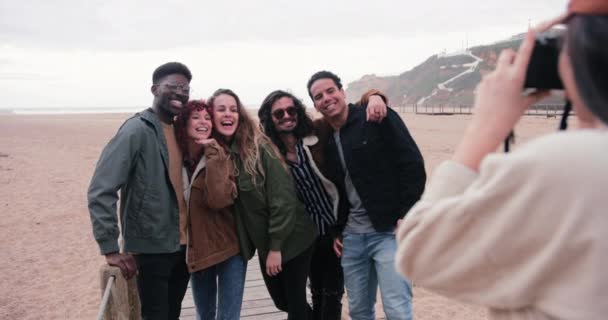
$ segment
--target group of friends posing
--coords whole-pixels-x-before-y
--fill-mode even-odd
[[[240,319],[247,263],[257,251],[264,282],[277,308],[286,312],[289,319],[341,319],[343,288],[347,291],[350,316],[354,319],[373,319],[377,288],[380,287],[385,313],[389,319],[412,319],[410,283],[395,271],[396,229],[399,221],[422,195],[426,178],[423,160],[419,150],[399,115],[387,107],[387,98],[375,90],[368,91],[357,104],[347,105],[340,77],[328,71],[317,72],[307,81],[308,94],[322,118],[314,120],[308,115],[302,102],[289,92],[278,90],[267,95],[258,111],[259,124],[248,114],[237,95],[229,89],[219,89],[207,100],[189,100],[191,73],[182,63],[172,62],[159,66],[153,73],[151,90],[154,97],[152,107],[133,116],[124,123],[102,152],[88,191],[89,208],[95,238],[108,263],[120,268],[127,279],[136,275],[143,319],[178,319],[183,298],[190,280],[198,319]],[[308,278],[313,303],[312,309],[305,298]],[[120,191],[120,225],[115,213]],[[122,231],[123,247],[117,242]]]
[[[176,319],[190,278],[199,319],[235,319],[239,317],[247,264],[257,250],[264,281],[276,306],[288,313],[288,319],[339,319],[344,287],[348,296],[350,318],[357,320],[372,320],[378,285],[387,319],[412,319],[410,280],[436,293],[489,308],[490,319],[606,319],[608,312],[608,244],[606,240],[608,196],[608,38],[608,0],[570,0],[566,13],[527,32],[518,51],[503,50],[496,61],[496,69],[483,77],[475,92],[474,113],[452,157],[437,167],[427,185],[422,156],[403,122],[377,90],[366,93],[358,104],[347,105],[340,78],[326,70],[314,74],[307,83],[308,92],[322,119],[313,120],[307,115],[301,101],[284,90],[270,93],[259,108],[259,125],[249,116],[234,91],[219,89],[206,101],[189,101],[190,71],[180,63],[163,64],[153,73],[153,106],[126,121],[102,152],[89,189],[89,205],[95,237],[108,263],[119,267],[127,279],[136,275],[144,319]],[[537,34],[559,24],[565,25],[557,66],[566,96],[576,114],[579,129],[544,135],[509,153],[495,153],[528,107],[547,95],[546,90],[523,94],[524,85]],[[125,245],[120,249],[116,208],[120,189],[120,225]],[[306,303],[306,278],[310,278],[313,306]]]

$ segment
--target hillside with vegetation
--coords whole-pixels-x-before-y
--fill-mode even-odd
[[[462,51],[448,54],[437,54],[432,56],[412,69],[395,76],[387,76],[381,77],[373,75],[365,75],[360,79],[347,84],[346,94],[349,101],[355,101],[366,91],[371,88],[379,89],[388,95],[391,106],[407,106],[411,105],[426,106],[469,106],[473,104],[474,91],[482,76],[494,70],[498,56],[503,49],[510,48],[517,49],[523,37],[523,33],[507,39],[487,45],[472,47]],[[561,101],[556,98],[550,98],[544,103],[557,103]],[[559,30],[552,30],[552,32],[559,32]]]

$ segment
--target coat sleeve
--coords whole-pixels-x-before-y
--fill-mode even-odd
[[[366,106],[369,101],[369,97],[373,95],[377,95],[382,98],[388,109],[388,106],[389,102],[387,96],[379,90],[375,89],[371,89],[364,93],[356,104],[362,106]]]
[[[106,254],[120,251],[118,244],[119,230],[117,216],[118,191],[126,185],[130,172],[133,167],[142,142],[142,131],[141,124],[133,117],[126,122],[104,148],[98,161],[88,189],[88,205],[94,236],[100,248],[101,254]]]
[[[284,241],[291,233],[295,226],[296,220],[296,212],[299,201],[296,195],[295,186],[291,176],[280,159],[270,151],[269,146],[265,146],[261,148],[261,156],[265,173],[265,177],[266,201],[268,205],[268,226],[268,230],[270,241],[268,250],[277,251],[281,250]]]
[[[423,158],[416,143],[412,137],[400,116],[390,108],[386,118],[380,125],[387,141],[389,141],[391,158],[394,161],[399,183],[400,201],[399,208],[401,216],[404,216],[420,198],[424,190],[426,181],[426,175]]]
[[[409,212],[399,228],[397,235],[398,245],[396,256],[396,267],[399,272],[421,286],[445,296],[492,308],[505,309],[523,308],[530,305],[546,288],[546,284],[554,282],[570,263],[559,260],[563,257],[564,237],[556,237],[577,223],[565,222],[564,217],[569,208],[559,201],[560,195],[553,186],[559,186],[558,179],[546,169],[546,164],[522,153],[489,155],[483,162],[479,174],[456,162],[446,161],[436,169],[423,197]]]
[[[205,148],[206,165],[205,174],[205,187],[204,202],[212,209],[218,210],[233,204],[237,195],[237,191],[234,174],[234,164],[229,158],[226,152],[216,141]]]

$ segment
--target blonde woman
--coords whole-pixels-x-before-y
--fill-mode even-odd
[[[310,319],[311,309],[306,300],[306,282],[309,271],[312,252],[312,245],[316,236],[316,228],[303,206],[296,196],[295,185],[280,155],[269,139],[262,132],[244,108],[236,94],[229,89],[218,89],[209,100],[212,110],[215,138],[229,149],[236,168],[238,195],[235,201],[236,225],[241,247],[241,252],[248,261],[257,249],[264,280],[270,294],[277,308],[288,313],[288,319]]]

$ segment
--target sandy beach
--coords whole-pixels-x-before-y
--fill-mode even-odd
[[[0,115],[0,206],[1,210],[0,231],[0,319],[91,319],[95,317],[100,301],[99,267],[105,263],[92,236],[86,200],[86,191],[96,162],[103,147],[129,114],[92,114],[83,115]],[[418,115],[406,113],[403,118],[422,151],[426,164],[427,174],[432,174],[433,169],[452,154],[470,117],[466,115],[438,116]],[[414,306],[416,319],[486,319],[485,310],[440,297],[418,287],[415,289]],[[554,131],[559,119],[528,115],[517,127],[516,135],[518,145],[543,133]]]

